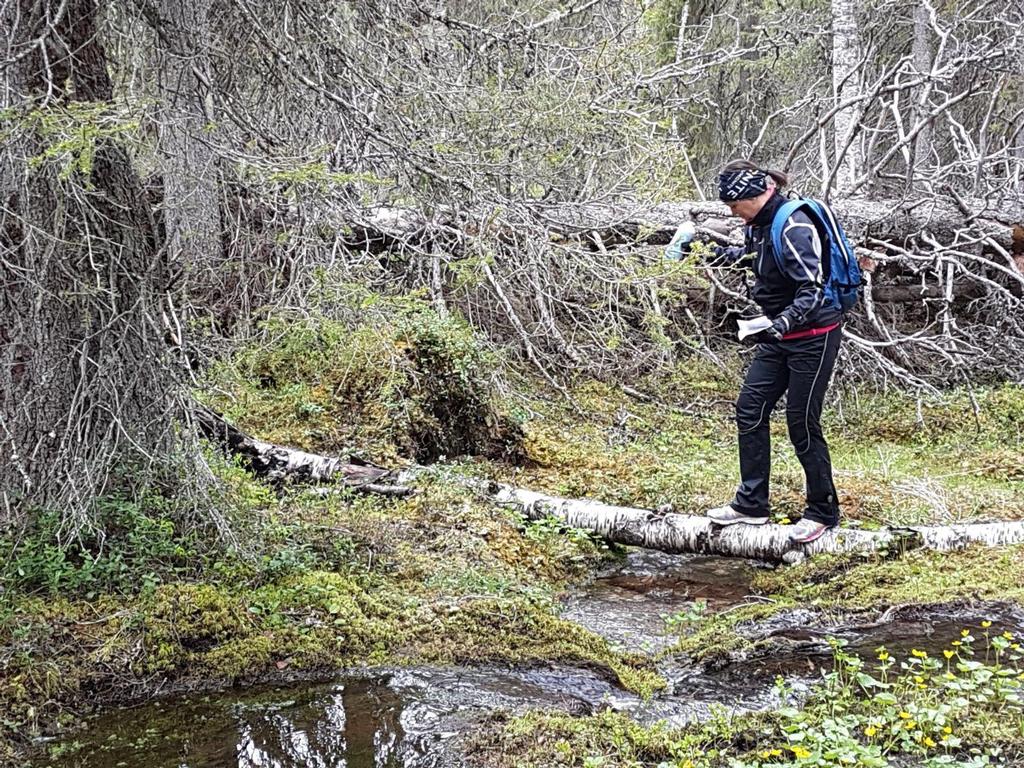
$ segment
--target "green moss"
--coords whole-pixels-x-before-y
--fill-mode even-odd
[[[209,401],[242,428],[269,440],[327,454],[366,453],[390,464],[402,457],[428,463],[441,456],[480,455],[499,457],[518,455],[519,427],[498,406],[494,390],[498,359],[484,349],[467,324],[454,316],[439,316],[428,304],[414,297],[387,298],[353,288],[351,295],[312,296],[309,300],[326,304],[324,316],[278,314],[261,324],[262,337],[214,372]]]
[[[202,654],[199,659],[200,664],[218,679],[231,680],[248,677],[267,668],[277,649],[273,637],[265,634],[235,638],[219,645]]]
[[[780,597],[770,602],[756,603],[737,607],[725,612],[713,614],[704,619],[694,630],[680,638],[679,642],[668,651],[668,653],[683,653],[698,661],[719,660],[741,651],[748,651],[756,647],[756,641],[737,630],[742,624],[766,619],[793,605],[792,601],[784,597]]]
[[[585,768],[636,768],[640,766],[669,766],[681,768],[704,768],[710,765],[727,765],[729,758],[750,750],[763,738],[767,719],[758,715],[734,718],[716,717],[707,722],[685,728],[672,728],[663,721],[650,726],[640,725],[627,714],[604,710],[587,718],[547,712],[532,712],[517,718],[496,719],[493,727],[470,743],[469,753],[480,764],[489,768],[545,768],[552,765],[581,766]]]
[[[601,666],[611,671],[624,687],[646,696],[666,686],[664,680],[655,672],[650,658],[637,654],[614,653],[604,639],[581,627],[555,616],[550,605],[522,598],[486,598],[444,603],[428,607],[417,618],[415,641],[416,656],[430,662],[453,663],[477,663],[489,661],[533,662],[538,661],[559,661]]]
[[[975,548],[957,552],[912,551],[894,559],[866,558],[856,555],[813,558],[793,568],[760,575],[755,579],[755,589],[782,594],[786,599],[805,605],[852,610],[872,609],[892,605],[922,605],[963,600],[1004,600],[1024,602],[1024,546],[1000,548]]]
[[[146,667],[153,671],[173,669],[191,658],[193,654],[203,652],[229,638],[247,635],[252,629],[241,605],[221,589],[213,585],[184,583],[163,585],[156,589],[150,603],[144,610],[143,635],[147,653]]]
[[[488,766],[546,767],[552,765],[582,765],[587,757],[608,756],[607,762],[595,763],[608,768],[615,766],[631,766],[641,763],[653,764],[673,757],[673,733],[664,725],[647,728],[639,725],[627,715],[608,711],[586,718],[538,712],[495,724],[502,727],[499,739],[500,751],[482,738],[469,748],[471,754],[484,755]]]

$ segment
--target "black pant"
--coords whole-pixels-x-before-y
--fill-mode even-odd
[[[822,405],[840,345],[841,326],[825,334],[801,339],[759,345],[747,374],[736,405],[738,430],[741,482],[731,506],[750,516],[767,516],[769,511],[770,445],[769,416],[783,393],[787,393],[786,415],[789,434],[806,477],[806,518],[829,525],[838,525],[839,515],[837,496],[833,481],[829,452],[820,424]]]

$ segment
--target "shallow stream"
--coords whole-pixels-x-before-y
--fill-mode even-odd
[[[460,744],[490,713],[550,709],[581,715],[605,708],[629,712],[642,723],[665,719],[676,724],[707,717],[717,707],[736,712],[778,706],[774,680],[781,675],[797,693],[833,666],[826,635],[845,637],[851,649],[866,655],[882,644],[901,656],[913,648],[936,649],[984,617],[995,618],[1003,628],[1024,630],[1024,615],[1012,611],[993,617],[979,611],[899,615],[876,626],[838,624],[826,628],[808,611],[793,611],[758,628],[775,639],[772,653],[708,669],[665,658],[658,665],[670,684],[668,690],[646,702],[621,689],[596,671],[559,665],[520,668],[493,666],[466,668],[419,667],[375,670],[347,675],[327,683],[303,684],[166,699],[138,707],[107,712],[54,748],[55,757],[36,763],[54,768],[225,768],[437,768],[461,766]],[[754,566],[740,560],[636,550],[564,602],[563,617],[589,628],[620,648],[656,653],[672,645],[675,628],[700,619],[704,612],[724,611],[756,598],[749,593]]]

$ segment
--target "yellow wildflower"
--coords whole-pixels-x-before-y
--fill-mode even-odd
[[[930,737],[925,737],[923,744],[928,748],[932,748],[937,746],[936,742]]]
[[[1005,631],[1002,633],[1002,637],[1008,640],[1010,640],[1014,639],[1014,635],[1010,632],[1009,631]]]
[[[797,759],[806,759],[811,755],[810,751],[798,745],[789,747],[789,748]]]
[[[988,620],[985,620],[981,622],[981,626],[984,628],[988,628],[992,626],[992,621]]]
[[[890,658],[889,653],[883,650],[878,655],[878,659],[883,662],[889,659]]]
[[[952,729],[951,727],[947,725],[947,726],[943,728],[943,733],[948,735],[952,733]]]
[[[926,659],[928,654],[924,651],[916,649],[912,649],[911,653],[915,657],[922,659]]]
[[[967,628],[961,630],[961,636],[963,637],[967,637],[970,633],[969,629],[965,629]]]
[[[909,713],[905,711],[902,711],[898,713],[898,715],[901,719],[910,719],[911,717],[910,713]]]
[[[944,656],[947,660],[952,658],[954,655],[954,651],[948,649],[943,651]]]
[[[873,725],[868,725],[864,730],[866,736],[870,737],[874,737],[877,733],[877,728]]]
[[[962,645],[962,642],[958,640],[955,640],[950,644],[957,647]]]

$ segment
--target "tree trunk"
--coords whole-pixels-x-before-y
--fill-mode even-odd
[[[915,6],[913,21],[912,56],[915,69],[921,76],[932,72],[931,15],[929,9],[923,2]],[[923,127],[911,144],[911,158],[908,170],[909,181],[913,182],[913,172],[921,163],[931,163],[932,145],[932,128],[930,124]],[[916,107],[912,112],[911,124],[915,123],[920,117],[928,113],[928,97],[933,87],[930,81],[920,86]]]
[[[560,498],[499,483],[460,478],[455,481],[493,498],[496,503],[515,507],[532,520],[555,517],[569,527],[587,530],[613,542],[674,553],[695,553],[792,563],[812,554],[921,548],[951,551],[974,543],[997,546],[1024,542],[1024,521],[944,526],[917,526],[869,531],[845,528],[830,531],[810,545],[795,545],[788,540],[789,527],[777,525],[717,527],[703,517],[616,506],[590,500]],[[416,467],[396,473],[371,464],[356,464],[349,460],[321,456],[259,441],[232,427],[210,409],[200,409],[197,417],[207,436],[228,450],[246,457],[257,474],[276,480],[319,481],[340,480],[368,492],[402,495],[411,492],[408,483],[426,468]]]
[[[172,264],[185,267],[193,276],[193,283],[213,274],[221,256],[219,206],[217,188],[216,159],[210,143],[215,120],[211,83],[209,18],[212,0],[156,0],[156,30],[159,42],[158,84],[161,103],[158,131],[163,173],[163,196],[162,213],[168,257]]]
[[[408,488],[390,485],[383,482],[393,474],[390,470],[352,458],[344,459],[318,455],[257,440],[229,424],[212,410],[200,406],[195,409],[196,420],[205,437],[221,445],[226,451],[242,457],[257,476],[273,481],[323,482],[340,480],[345,484],[367,491],[389,495],[404,495],[412,491]]]
[[[857,17],[857,0],[832,0],[832,73],[835,99],[837,103],[844,103],[857,97],[860,91],[858,67],[861,54],[860,38]],[[835,155],[836,171],[835,176],[837,189],[841,192],[852,187],[863,164],[860,156],[859,143],[855,135],[860,108],[854,105],[840,110],[834,117]]]
[[[850,197],[830,202],[854,245],[866,246],[870,239],[903,244],[925,230],[937,240],[952,240],[968,226],[980,236],[990,237],[999,247],[1016,251],[1024,222],[1024,210],[1019,203],[998,205],[982,200],[933,196],[925,200],[871,200],[861,197]],[[732,215],[724,204],[711,201],[680,201],[651,206],[619,207],[594,204],[560,204],[535,207],[533,214],[545,224],[551,238],[557,240],[578,239],[582,245],[605,248],[626,245],[667,245],[681,221],[693,220],[702,233],[722,242],[742,243],[743,223]],[[344,247],[375,253],[418,246],[431,237],[441,239],[464,226],[453,218],[446,221],[440,218],[433,225],[415,209],[379,208],[369,210],[357,220],[349,222],[347,233],[341,236]],[[970,213],[964,214],[961,202]]]
[[[98,130],[93,113],[103,113],[112,101],[113,89],[96,24],[97,6],[93,0],[26,3],[11,51],[23,73],[11,98],[22,108],[13,125],[11,142],[4,141],[5,167],[13,167],[17,178],[14,204],[5,211],[4,256],[11,263],[0,286],[0,330],[3,336],[4,385],[0,390],[0,432],[5,460],[0,463],[0,491],[8,515],[24,523],[29,509],[60,509],[69,532],[91,524],[92,501],[98,494],[145,484],[155,471],[168,470],[163,478],[171,488],[180,484],[173,477],[198,477],[194,467],[170,467],[181,455],[173,423],[183,413],[175,368],[165,357],[163,335],[158,322],[161,287],[167,279],[156,257],[154,228],[138,177],[116,135]],[[92,135],[92,144],[73,159],[43,157],[44,144],[63,137],[42,137],[36,129],[40,113],[51,119],[51,130],[65,130],[71,138]]]
[[[943,526],[916,526],[869,531],[845,528],[830,531],[811,544],[803,545],[794,544],[788,540],[789,526],[770,524],[755,526],[737,525],[723,528],[712,524],[707,518],[673,513],[662,514],[651,510],[612,506],[589,500],[565,499],[501,484],[492,493],[497,502],[516,505],[532,520],[553,516],[569,527],[584,529],[617,543],[655,549],[671,553],[695,553],[792,563],[814,554],[923,548],[944,551],[963,548],[972,544],[1000,546],[1024,542],[1024,521],[1001,522]]]

